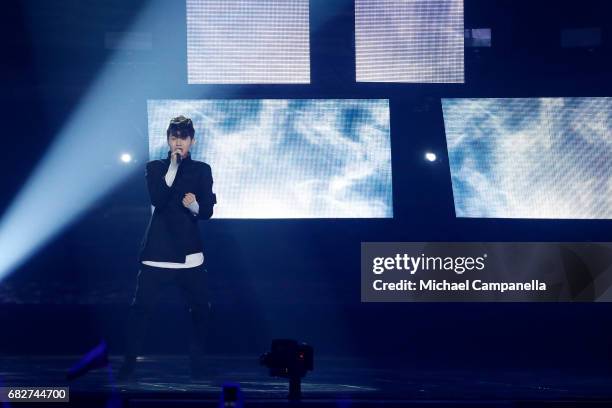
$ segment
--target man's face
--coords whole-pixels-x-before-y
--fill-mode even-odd
[[[170,150],[172,154],[176,153],[180,153],[182,158],[185,158],[191,147],[195,144],[195,140],[188,136],[184,138],[179,137],[171,134],[168,138],[168,143]]]

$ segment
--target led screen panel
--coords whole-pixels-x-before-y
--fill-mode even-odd
[[[463,0],[355,0],[356,72],[357,82],[400,82],[423,83],[464,83],[464,37]]]
[[[392,196],[389,105],[388,100],[334,100],[313,99],[305,100],[148,100],[149,142],[150,159],[165,158],[167,153],[166,129],[171,118],[182,115],[192,118],[196,131],[196,143],[192,151],[193,158],[207,162],[212,166],[214,188],[218,201],[213,218],[389,218],[393,216]]]
[[[188,84],[233,84],[310,83],[309,14],[309,0],[187,0],[187,40]]]
[[[612,98],[574,98],[469,99],[443,99],[442,103],[456,216],[461,217],[572,219],[612,219]]]

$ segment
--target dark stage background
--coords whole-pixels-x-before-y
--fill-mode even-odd
[[[136,83],[142,70],[156,70],[159,82],[173,93],[160,92],[157,83],[140,83],[135,97],[116,100],[117,112],[101,112],[114,127],[127,134],[124,147],[142,160],[129,178],[0,283],[0,354],[81,354],[105,338],[115,354],[123,351],[123,327],[138,268],[136,257],[150,211],[144,180],[144,163],[148,158],[146,99],[259,98],[390,98],[394,219],[210,220],[201,224],[214,302],[212,353],[258,356],[275,337],[293,337],[313,344],[317,354],[366,357],[373,365],[396,360],[407,366],[482,367],[562,367],[603,368],[612,364],[612,303],[504,304],[500,303],[360,304],[359,257],[361,241],[612,241],[612,221],[558,220],[460,219],[455,217],[440,97],[612,96],[612,46],[611,3],[606,1],[465,0],[465,28],[492,28],[492,48],[465,48],[466,83],[461,85],[355,83],[353,4],[349,1],[311,0],[311,85],[186,85],[185,2],[167,1],[167,10],[152,27],[153,49],[133,52],[123,68]],[[125,31],[146,2],[118,0],[89,2],[63,0],[11,2],[2,6],[2,118],[3,147],[0,215],[7,208],[83,96],[113,52],[104,48],[104,33]],[[147,351],[168,354],[186,352],[188,319],[175,291],[169,291],[160,305],[159,325],[148,336]],[[602,45],[594,48],[560,48],[561,28],[602,27]],[[433,166],[421,158],[427,148],[443,159]],[[37,225],[22,225],[36,232]]]

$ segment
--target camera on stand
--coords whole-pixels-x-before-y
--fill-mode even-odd
[[[289,378],[289,393],[288,398],[291,400],[299,400],[301,397],[301,379],[306,375],[307,371],[313,371],[313,347],[305,343],[299,343],[295,340],[287,339],[276,339],[272,341],[271,350],[261,355],[260,360],[260,364],[270,369],[270,376],[276,377]]]

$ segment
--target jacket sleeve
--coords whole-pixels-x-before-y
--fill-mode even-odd
[[[153,161],[148,163],[147,162],[145,176],[151,204],[157,208],[161,209],[168,203],[172,195],[172,187],[168,187],[165,181],[163,171],[163,167],[160,162]]]
[[[206,220],[211,218],[213,214],[213,208],[216,203],[216,195],[212,192],[213,181],[211,167],[208,165],[204,165],[196,194],[196,199],[199,205],[199,212],[197,216],[198,219]]]

